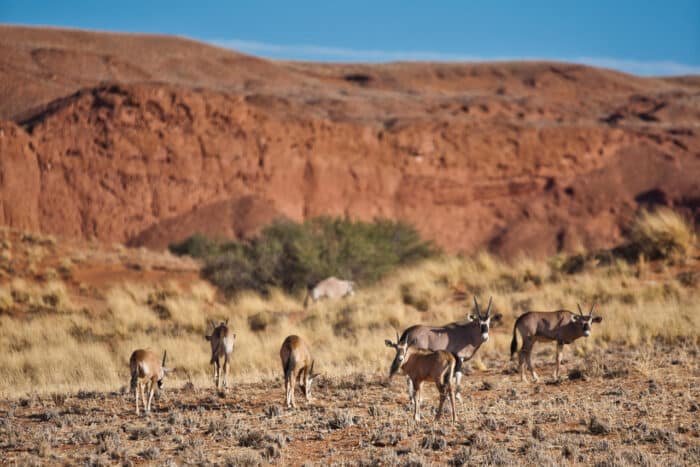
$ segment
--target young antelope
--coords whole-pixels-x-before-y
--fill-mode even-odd
[[[421,390],[423,382],[428,381],[434,382],[440,394],[440,400],[436,420],[440,420],[445,400],[449,397],[452,419],[452,423],[456,421],[454,398],[455,400],[454,376],[457,359],[452,353],[442,350],[434,351],[420,348],[400,342],[397,335],[397,342],[393,343],[389,340],[385,340],[385,345],[396,349],[397,354],[390,371],[390,378],[400,371],[410,378],[414,391],[412,399],[414,404],[414,420],[420,421],[419,407],[421,396]]]
[[[230,365],[230,360],[234,347],[236,335],[228,326],[228,319],[217,326],[211,320],[210,325],[213,330],[211,335],[206,335],[205,339],[209,341],[211,346],[211,355],[210,364],[214,364],[214,382],[217,389],[219,388],[219,381],[222,380],[222,387],[226,389],[228,376]],[[224,359],[223,366],[223,376],[221,375],[222,369],[220,362],[221,357]]]
[[[522,346],[519,352],[519,369],[522,381],[527,381],[525,373],[525,363],[535,383],[540,379],[534,369],[531,358],[534,344],[539,341],[556,341],[556,366],[554,374],[555,379],[559,380],[562,356],[565,344],[569,344],[582,337],[588,337],[591,333],[592,324],[602,322],[602,316],[593,316],[594,306],[592,306],[588,315],[584,314],[579,304],[578,306],[579,314],[564,310],[545,312],[530,311],[520,316],[514,324],[511,346],[511,359],[517,351],[517,331],[522,337]]]
[[[165,367],[165,364],[167,352],[164,352],[162,361],[161,363],[156,353],[150,350],[138,349],[131,354],[130,361],[130,371],[131,377],[130,386],[135,395],[136,407],[136,414],[139,415],[139,391],[140,393],[145,412],[150,412],[152,400],[154,394],[156,383],[160,390],[163,385],[163,379],[166,374],[171,373],[174,369]],[[146,387],[150,397],[146,400],[144,393],[144,387]]]
[[[294,396],[294,387],[297,379],[307,401],[310,401],[311,395],[311,385],[314,378],[318,375],[313,372],[314,364],[309,347],[303,339],[295,335],[290,335],[284,341],[280,350],[280,356],[284,375],[285,383],[286,403],[287,407],[296,407]]]

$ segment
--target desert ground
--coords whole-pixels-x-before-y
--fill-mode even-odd
[[[301,297],[277,292],[266,298],[250,293],[226,301],[198,277],[196,261],[154,252],[3,230],[3,273],[0,343],[4,356],[0,371],[0,415],[4,461],[15,463],[147,463],[290,464],[425,465],[508,464],[693,465],[700,459],[700,428],[697,415],[700,399],[698,260],[694,256],[677,265],[662,263],[588,265],[575,274],[561,273],[556,258],[547,262],[524,260],[509,265],[485,253],[472,258],[444,257],[400,270],[352,297],[336,301],[321,301],[304,310]],[[394,352],[382,343],[410,324],[464,320],[471,308],[467,289],[483,298],[494,295],[494,311],[504,314],[503,324],[493,326],[491,336],[468,365],[454,426],[447,415],[435,422],[437,391],[426,383],[420,423],[413,420],[404,377],[387,378]],[[592,336],[566,347],[563,378],[554,381],[554,343],[535,346],[534,362],[542,379],[539,383],[522,383],[508,352],[513,321],[526,308],[573,306],[571,296],[587,303],[596,300],[603,323],[595,324]],[[133,395],[129,393],[128,357],[133,349],[146,346],[168,351],[168,364],[176,367],[156,399],[152,414],[136,416]],[[308,338],[321,376],[315,381],[310,403],[297,393],[298,409],[286,409],[279,349],[284,336],[293,332]],[[237,336],[228,390],[219,392],[213,387],[208,344],[204,339],[208,320],[229,318]]]
[[[426,390],[422,422],[413,422],[403,379],[388,382],[386,375],[357,373],[319,379],[312,402],[299,401],[297,410],[283,408],[283,386],[279,378],[244,384],[235,383],[226,393],[178,381],[167,385],[149,416],[135,416],[132,398],[121,390],[44,395],[31,394],[1,403],[4,463],[87,463],[92,464],[137,463],[211,463],[233,465],[284,464],[420,465],[441,464],[459,465],[510,464],[551,465],[571,464],[622,465],[696,465],[700,460],[700,425],[698,417],[700,370],[697,345],[671,346],[660,344],[631,349],[617,347],[592,351],[583,358],[569,358],[569,377],[557,383],[550,379],[542,384],[521,384],[506,358],[488,359],[488,369],[468,374],[462,388],[464,395],[454,426],[445,412],[441,422],[434,422],[437,391]],[[551,360],[551,352],[541,352],[537,358]],[[551,364],[541,370],[551,372]]]

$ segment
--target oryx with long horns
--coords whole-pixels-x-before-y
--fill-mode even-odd
[[[387,339],[385,344],[396,349],[397,344],[401,346],[407,345],[430,350],[444,350],[454,354],[457,360],[455,371],[455,387],[459,398],[459,386],[462,375],[462,365],[464,361],[472,358],[481,345],[489,339],[489,333],[491,322],[498,322],[501,318],[500,312],[491,317],[492,298],[490,298],[486,311],[482,314],[479,304],[475,295],[474,299],[475,315],[469,314],[467,323],[452,322],[443,326],[431,326],[417,325],[407,328],[397,340],[396,345]],[[409,378],[409,397],[413,402],[414,394],[414,388]],[[392,364],[392,368],[399,364],[400,353],[398,351]]]
[[[522,339],[522,346],[519,352],[519,369],[522,381],[526,381],[524,364],[526,363],[535,382],[539,379],[532,365],[531,356],[534,343],[538,341],[557,341],[555,379],[559,378],[563,347],[581,337],[589,337],[592,323],[599,323],[603,320],[601,316],[593,316],[595,305],[593,303],[588,315],[584,314],[579,304],[578,306],[579,315],[567,310],[562,310],[546,312],[533,311],[527,312],[519,317],[514,324],[511,346],[511,359],[517,350],[517,332],[519,332]]]

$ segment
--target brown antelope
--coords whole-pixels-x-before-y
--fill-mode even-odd
[[[217,327],[213,321],[210,321],[210,327],[213,329],[211,334],[204,337],[211,343],[211,355],[210,364],[214,364],[214,380],[215,386],[218,390],[220,378],[222,381],[222,387],[226,389],[228,376],[230,365],[230,360],[234,347],[236,335],[228,326],[228,318],[225,322],[221,322]],[[221,376],[222,370],[220,363],[220,358],[224,358],[223,367],[223,376]]]
[[[150,350],[138,349],[133,352],[130,358],[131,390],[134,392],[136,404],[136,414],[139,415],[139,399],[138,394],[140,393],[145,412],[150,412],[152,400],[154,394],[156,383],[160,390],[163,385],[163,377],[175,369],[165,367],[167,351],[163,353],[162,363],[156,353]],[[144,387],[146,387],[149,394],[147,401],[144,394]]]
[[[295,383],[297,379],[306,399],[310,402],[311,394],[311,385],[314,378],[319,375],[313,372],[314,368],[314,361],[311,356],[310,349],[306,342],[298,336],[294,335],[290,335],[284,341],[280,350],[280,354],[284,375],[285,381],[286,403],[287,407],[296,407],[294,395]]]
[[[589,337],[592,323],[600,323],[603,318],[599,316],[593,317],[595,303],[586,317],[578,304],[579,315],[567,310],[562,310],[547,312],[530,311],[520,316],[514,324],[513,337],[511,344],[511,360],[517,349],[517,330],[521,334],[522,345],[519,355],[519,369],[522,381],[526,381],[524,363],[526,363],[534,381],[537,382],[539,379],[532,365],[531,356],[534,343],[538,341],[556,341],[556,367],[554,375],[555,379],[559,379],[560,368],[564,344],[568,344],[581,337]]]
[[[436,419],[440,419],[445,400],[449,397],[451,409],[452,423],[456,421],[455,410],[455,390],[453,382],[457,359],[452,353],[442,350],[433,351],[419,348],[401,341],[397,333],[397,342],[393,343],[389,340],[384,340],[387,346],[396,349],[396,355],[390,370],[390,378],[400,371],[407,375],[415,389],[412,399],[414,406],[414,420],[420,421],[419,405],[421,398],[421,390],[423,382],[430,381],[435,383],[440,394],[440,399]]]
[[[499,313],[491,317],[492,296],[483,315],[476,297],[474,297],[474,301],[476,315],[469,314],[467,323],[463,324],[454,322],[443,326],[435,327],[431,326],[417,325],[407,328],[399,339],[399,343],[430,350],[445,350],[455,355],[458,359],[455,374],[455,387],[459,398],[459,387],[462,376],[462,364],[473,357],[481,345],[489,339],[489,331],[491,322],[499,322],[503,316]],[[409,397],[413,400],[413,390],[412,383],[409,377],[408,381],[409,389]]]
[[[332,276],[321,281],[314,286],[309,285],[305,299],[303,304],[305,308],[308,306],[309,297],[315,302],[323,298],[335,299],[344,297],[348,295],[354,295],[354,281],[341,280]]]

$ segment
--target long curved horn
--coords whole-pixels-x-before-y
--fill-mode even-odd
[[[476,295],[474,295],[473,300],[474,298],[475,309],[478,317],[481,318],[481,314],[479,305],[477,299]]]
[[[164,351],[164,353],[162,363],[162,367],[165,367],[166,358],[167,354],[167,351]]]
[[[577,303],[577,305],[580,316],[584,316],[584,315],[581,308],[580,304]]]
[[[398,331],[394,331],[396,332],[396,342],[398,345],[400,338]]]
[[[486,312],[486,317],[490,316],[490,314],[492,303],[492,297],[490,297]]]
[[[595,307],[595,303],[593,303],[590,310],[589,316],[590,318],[593,314],[594,309]]]

